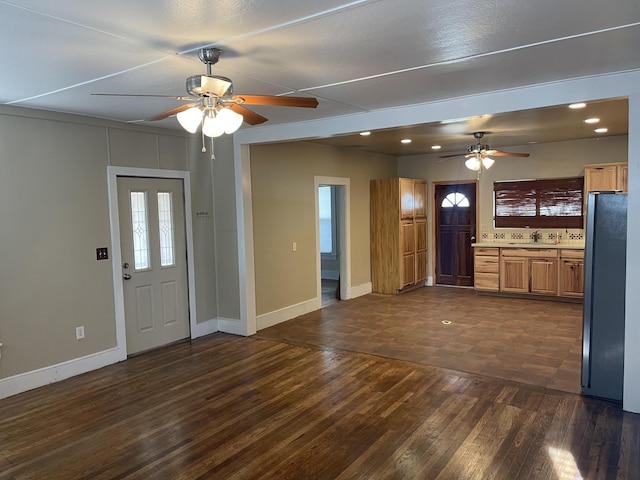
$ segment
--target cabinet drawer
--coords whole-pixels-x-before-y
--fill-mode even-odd
[[[475,272],[474,277],[474,285],[475,289],[482,290],[486,290],[499,291],[499,277],[498,273],[489,273]]]
[[[475,273],[499,273],[499,257],[485,256],[475,256]]]
[[[501,250],[503,256],[514,257],[524,257],[547,258],[557,258],[558,253],[558,249],[532,248],[505,248]]]
[[[584,257],[584,250],[564,249],[560,251],[560,257],[564,259],[578,259],[582,260]]]
[[[474,249],[474,252],[476,256],[499,256],[499,248],[495,247],[478,247]]]

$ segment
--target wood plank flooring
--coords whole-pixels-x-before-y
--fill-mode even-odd
[[[127,361],[0,401],[0,479],[442,479],[552,479],[640,479],[640,415],[623,412],[619,405],[553,389],[538,387],[518,382],[318,344],[295,344],[292,340],[216,334],[172,345],[131,358]],[[335,331],[339,326],[320,321],[328,316],[336,322],[340,315],[331,311],[352,303],[362,309],[367,302],[396,322],[393,305],[374,295],[359,301],[336,302],[316,320],[318,330]],[[353,336],[361,327],[340,327]],[[415,296],[406,296],[403,301],[417,301]]]
[[[400,295],[369,295],[336,304],[260,331],[257,336],[302,345],[324,346],[372,354],[511,380],[576,393],[580,392],[582,337],[582,304],[477,295],[473,290],[447,287],[425,287]]]

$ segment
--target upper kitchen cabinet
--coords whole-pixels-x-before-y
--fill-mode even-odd
[[[426,186],[426,181],[406,178],[371,180],[370,187],[371,215],[371,254],[372,288],[375,293],[395,294],[412,287],[423,284],[426,278],[427,258]]]
[[[628,162],[619,162],[615,163],[585,165],[584,186],[585,193],[592,191],[610,191],[615,190],[624,192],[628,191]]]

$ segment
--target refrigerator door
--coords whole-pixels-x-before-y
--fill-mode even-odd
[[[614,400],[622,401],[624,353],[625,299],[626,267],[627,195],[612,193],[590,193],[588,197],[585,252],[585,283],[583,325],[582,389],[584,394]]]

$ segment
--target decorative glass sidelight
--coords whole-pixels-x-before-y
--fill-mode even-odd
[[[160,250],[161,266],[163,267],[175,265],[174,236],[173,211],[172,192],[158,192],[158,214]]]
[[[147,191],[130,192],[133,241],[134,264],[135,270],[144,270],[150,268],[150,252],[149,245],[148,224]]]

